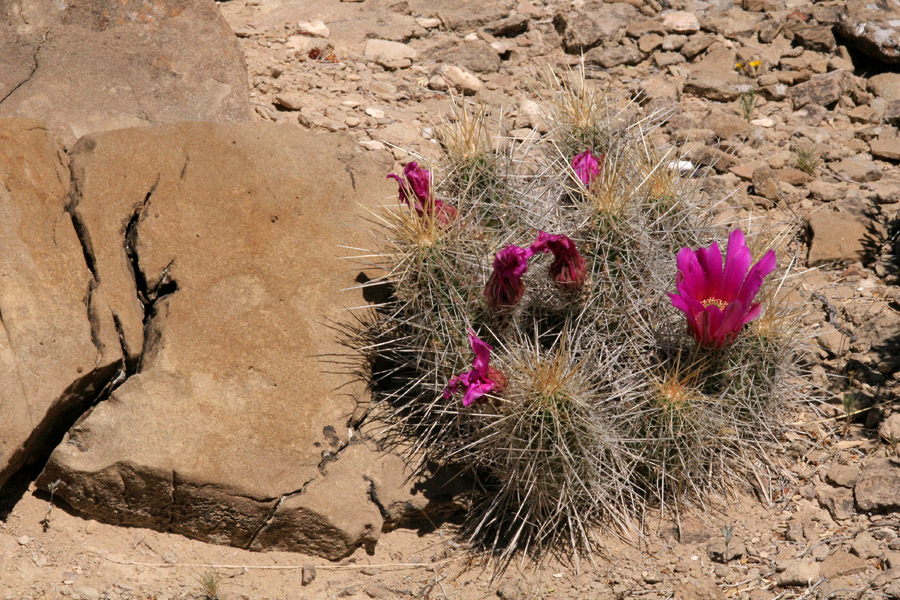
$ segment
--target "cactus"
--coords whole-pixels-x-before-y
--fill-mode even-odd
[[[718,346],[700,345],[667,294],[676,291],[677,254],[728,237],[728,230],[712,225],[712,208],[696,200],[687,181],[671,166],[676,157],[653,146],[649,135],[658,119],[635,119],[585,79],[583,70],[549,78],[555,87],[547,139],[518,149],[492,150],[484,113],[459,109],[443,129],[447,163],[431,167],[437,175],[419,211],[403,202],[388,207],[376,236],[383,276],[370,284],[390,284],[392,295],[361,328],[357,341],[370,360],[375,409],[386,439],[402,442],[418,465],[451,464],[470,470],[478,484],[463,533],[498,558],[508,559],[521,548],[540,554],[558,548],[579,552],[592,549],[595,527],[630,527],[651,507],[668,507],[688,497],[700,499],[767,463],[767,451],[777,445],[786,409],[803,395],[802,346],[805,339],[792,307],[783,301],[790,278],[785,267],[763,281],[759,309],[742,311],[748,321]],[[775,245],[765,232],[750,231],[747,238],[757,260]]]

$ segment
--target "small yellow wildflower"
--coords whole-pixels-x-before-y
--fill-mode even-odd
[[[741,70],[743,66],[743,63],[739,62],[735,64],[735,69],[737,70]]]
[[[756,60],[749,62],[747,65],[754,69],[758,68],[761,64],[761,61],[757,60]]]

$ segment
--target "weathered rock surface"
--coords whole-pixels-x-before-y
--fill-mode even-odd
[[[67,159],[41,123],[32,120],[4,119],[0,121],[0,227],[0,357],[0,486],[21,466],[35,459],[52,428],[70,421],[88,406],[122,365],[122,354],[111,317],[97,295],[73,222],[66,210],[70,181]]]
[[[0,51],[5,66],[0,71],[0,115],[41,118],[67,146],[86,133],[149,124],[190,120],[231,121],[250,120],[246,64],[237,40],[211,0],[159,0],[149,3],[138,0],[87,0],[65,3],[48,0],[0,0]]]
[[[808,265],[814,265],[828,261],[861,260],[866,254],[866,242],[870,235],[868,224],[864,221],[846,213],[826,210],[821,210],[807,217],[807,221],[811,234],[811,239],[808,257]]]
[[[879,60],[890,63],[900,63],[900,14],[900,5],[893,1],[871,2],[864,0],[847,0],[841,18],[836,22],[837,31],[859,50]]]
[[[253,549],[284,548],[338,558],[375,541],[387,519],[370,497],[386,471],[403,470],[399,457],[387,468],[377,452],[362,445],[348,447],[348,419],[367,394],[340,363],[346,356],[332,325],[347,318],[343,307],[366,304],[360,291],[340,291],[353,286],[357,270],[341,259],[340,245],[363,247],[367,242],[360,204],[371,207],[396,190],[383,175],[391,166],[384,155],[362,155],[347,137],[308,134],[294,127],[269,124],[182,124],[108,132],[84,137],[70,154],[78,196],[72,209],[82,227],[101,296],[120,327],[123,346],[133,363],[133,374],[73,428],[52,455],[37,484],[62,479],[59,495],[78,511],[101,520],[177,532],[195,538]]]
[[[884,511],[900,509],[900,465],[890,459],[878,459],[865,466],[860,473],[854,489],[857,504],[863,511]]]

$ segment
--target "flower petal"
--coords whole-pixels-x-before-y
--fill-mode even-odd
[[[773,250],[769,250],[750,270],[745,279],[737,297],[743,302],[744,306],[748,306],[753,300],[761,288],[764,277],[774,271],[777,265],[776,260],[776,256]]]
[[[743,232],[736,228],[730,235],[726,253],[725,264],[721,283],[718,298],[729,303],[737,297],[752,260],[752,254],[746,245]]]
[[[721,346],[730,336],[735,335],[741,330],[741,321],[745,313],[745,305],[739,300],[735,300],[727,306],[717,327],[713,329],[713,336],[718,342],[718,346]]]
[[[476,336],[474,331],[469,329],[469,343],[475,355],[473,363],[473,371],[484,378],[488,372],[490,356],[490,352],[494,348]]]
[[[702,293],[704,299],[712,297],[718,297],[719,288],[721,283],[723,266],[721,252],[717,242],[713,242],[708,248],[700,248],[696,251],[696,255],[699,265],[703,271],[705,282]]]
[[[476,384],[470,385],[467,389],[463,399],[463,406],[468,407],[477,401],[487,393],[494,389],[495,385],[495,382],[488,380]]]

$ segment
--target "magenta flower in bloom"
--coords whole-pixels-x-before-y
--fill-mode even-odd
[[[554,235],[540,231],[535,241],[529,248],[532,253],[545,252],[552,252],[555,259],[550,268],[550,275],[556,283],[566,288],[577,288],[583,284],[586,276],[587,267],[585,259],[581,256],[574,243],[570,238],[564,235]]]
[[[418,166],[417,162],[413,161],[404,166],[404,174],[405,180],[398,175],[391,173],[386,177],[395,179],[399,185],[399,201],[414,208],[420,217],[426,215],[430,216],[435,215],[440,223],[446,224],[456,216],[457,211],[452,205],[446,204],[432,195],[431,186],[431,175],[429,171]]]
[[[588,150],[575,156],[572,160],[572,167],[580,181],[585,185],[589,187],[594,178],[599,175],[601,167],[598,159]],[[602,154],[599,158],[602,161]]]
[[[498,251],[493,262],[493,271],[485,289],[484,294],[489,305],[495,309],[507,308],[513,306],[519,302],[524,294],[524,285],[522,278],[528,267],[528,260],[533,254],[532,250],[513,245],[509,245]]]
[[[450,399],[457,391],[461,385],[464,389],[463,405],[467,407],[478,401],[489,392],[493,390],[501,391],[507,382],[506,377],[499,371],[489,366],[490,353],[493,348],[488,344],[477,337],[474,331],[469,329],[469,341],[475,356],[473,363],[473,368],[469,371],[453,377],[448,383],[443,392],[443,398]]]
[[[752,257],[743,233],[738,229],[730,233],[724,266],[718,244],[714,242],[707,248],[692,249],[685,247],[678,252],[677,259],[676,293],[669,293],[673,305],[686,315],[690,333],[701,346],[718,348],[733,343],[742,328],[761,313],[761,304],[753,301],[762,286],[763,278],[776,269],[776,255],[771,249],[751,268]]]

